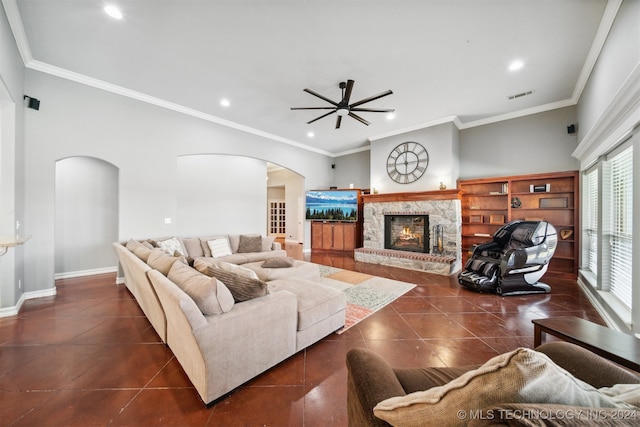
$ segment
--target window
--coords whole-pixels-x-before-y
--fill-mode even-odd
[[[597,265],[598,259],[598,205],[599,201],[598,194],[598,169],[594,169],[583,176],[583,209],[582,213],[583,217],[582,226],[584,238],[583,251],[583,269],[589,271],[595,275],[598,273]]]
[[[607,207],[611,226],[609,264],[610,262],[610,290],[626,307],[631,308],[632,294],[632,262],[633,182],[633,147],[629,146],[612,157],[610,161],[610,177],[611,205]]]

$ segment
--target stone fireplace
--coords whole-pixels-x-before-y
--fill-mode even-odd
[[[462,261],[461,234],[462,221],[460,193],[458,189],[423,192],[363,195],[363,247],[355,250],[354,258],[359,261],[424,271],[444,275],[450,275],[460,269]],[[409,225],[401,225],[397,231],[393,231],[394,226],[402,224],[403,220],[408,220],[417,226],[412,229]],[[434,242],[434,233],[430,231],[436,227],[443,232],[437,236],[439,242]],[[405,236],[392,242],[391,234],[404,232]],[[418,230],[422,233],[421,239],[417,236]],[[441,249],[434,252],[434,246]],[[391,221],[390,217],[395,217],[396,221]]]
[[[404,213],[387,213],[384,217],[384,225],[385,239],[384,248],[388,249],[412,252],[429,253],[429,215],[426,213],[414,213],[408,215]]]

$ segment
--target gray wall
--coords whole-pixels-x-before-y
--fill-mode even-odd
[[[577,122],[575,106],[559,109],[463,130],[460,133],[460,179],[473,178],[575,170],[579,168],[578,162],[570,156],[577,146],[577,137],[567,133],[567,125]]]
[[[0,73],[0,235],[13,236],[16,232],[15,226],[17,220],[24,225],[24,125],[25,109],[23,105],[24,83],[23,65],[15,44],[4,10],[0,7]],[[19,287],[19,283],[24,284],[24,247],[16,247],[8,250],[7,254],[0,258],[0,315],[3,308],[14,306],[24,293],[24,286]]]
[[[217,180],[218,190],[208,194],[220,206],[231,209],[237,201],[236,184],[243,188],[261,188],[262,195],[253,199],[249,197],[244,207],[258,218],[258,222],[245,222],[246,229],[227,216],[214,224],[210,221],[191,224],[182,218],[187,211],[179,206],[179,190],[185,185],[178,172],[179,158],[195,154],[225,154],[275,162],[305,177],[305,184],[311,188],[328,186],[331,181],[331,158],[158,107],[32,70],[26,70],[26,91],[41,100],[41,109],[26,118],[26,205],[25,230],[34,236],[24,250],[30,267],[25,273],[25,289],[33,291],[54,287],[54,262],[55,162],[73,156],[89,156],[109,162],[119,169],[119,239],[177,235],[186,230],[195,234],[222,231],[266,232],[266,172],[261,161],[261,177],[254,169],[237,168],[233,170],[214,168],[199,179],[194,178],[190,184],[196,188],[204,188],[203,180]],[[172,224],[165,224],[165,218],[172,218]],[[202,209],[209,209],[210,205],[202,204]],[[305,229],[305,238],[311,232]]]
[[[607,39],[580,99],[577,111],[579,125],[578,134],[580,140],[587,136],[609,107],[614,98],[634,69],[640,62],[640,0],[625,0],[620,7],[614,23],[608,35]]]
[[[335,165],[333,172],[334,176],[331,185],[340,188],[349,188],[349,184],[353,184],[354,188],[365,189],[369,189],[370,175],[370,152],[367,150],[351,154],[337,157],[332,161]]]

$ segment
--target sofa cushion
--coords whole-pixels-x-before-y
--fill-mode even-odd
[[[167,276],[174,262],[175,262],[180,258],[178,257],[170,256],[162,250],[158,248],[152,250],[146,263],[152,268],[157,270],[163,274],[163,275]]]
[[[201,245],[200,239],[196,238],[183,238],[182,241],[185,248],[188,256],[192,258],[202,257],[204,256],[204,252]]]
[[[139,245],[135,247],[133,251],[135,255],[145,262],[148,262],[148,259],[153,249],[149,249],[146,245],[140,244]]]
[[[209,277],[186,265],[180,262],[174,262],[167,277],[192,298],[202,313],[206,315],[212,315],[221,314],[230,311],[235,303],[232,295],[228,288],[221,282],[213,277]]]
[[[241,302],[266,295],[268,292],[267,284],[261,280],[248,277],[232,272],[224,270],[215,266],[207,267],[207,275],[214,277],[221,281],[229,288],[236,302]]]
[[[225,238],[220,238],[208,241],[207,244],[210,250],[211,256],[214,258],[218,258],[231,255],[232,253],[229,244],[228,240]]]
[[[445,385],[384,400],[374,407],[374,414],[379,418],[395,426],[423,426],[437,418],[439,425],[464,425],[469,421],[459,415],[479,411],[487,406],[503,403],[543,403],[595,407],[612,407],[633,409],[633,406],[607,396],[588,384],[574,377],[568,372],[558,366],[544,354],[527,348],[520,348],[510,352],[494,357],[479,368],[465,373]]]
[[[261,268],[285,268],[292,267],[294,263],[293,258],[287,257],[274,257],[268,259],[261,264]]]
[[[263,252],[267,251],[271,251],[273,247],[273,242],[275,241],[275,237],[262,237],[261,240],[261,251]]]
[[[173,237],[165,240],[157,241],[158,247],[171,256],[177,252],[181,255],[185,255],[186,257],[187,252],[180,239],[176,238],[177,237]]]
[[[269,292],[288,291],[296,295],[298,306],[298,322],[297,329],[300,331],[308,328],[313,325],[330,317],[336,313],[346,309],[346,296],[345,292],[337,290],[325,285],[302,278],[291,278],[287,279],[278,279],[268,282]]]
[[[262,237],[259,235],[241,235],[239,239],[239,244],[237,252],[239,253],[243,253],[262,252]]]

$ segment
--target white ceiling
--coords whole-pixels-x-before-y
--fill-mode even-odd
[[[452,120],[461,128],[577,103],[620,1],[598,0],[222,0],[113,0],[125,17],[117,21],[104,14],[104,0],[2,0],[26,67],[70,78],[250,132],[331,155],[355,152],[381,137]],[[396,109],[396,117],[389,121],[384,113],[361,113],[371,126],[345,116],[340,129],[335,129],[335,114],[309,125],[305,123],[325,111],[290,111],[290,107],[329,106],[325,102],[303,91],[306,87],[338,102],[341,97],[338,82],[355,79],[351,102],[391,89],[394,93],[362,107]],[[525,62],[519,72],[510,72],[507,65],[516,58]],[[509,96],[533,90],[533,94],[509,101]],[[218,102],[227,97],[232,104],[225,109]]]

